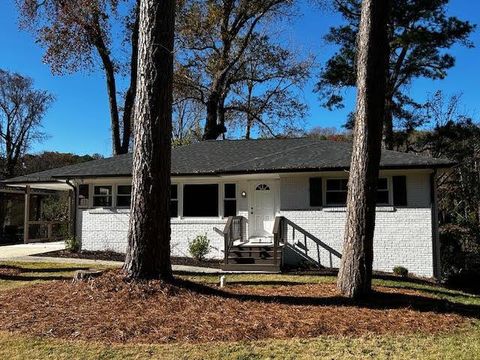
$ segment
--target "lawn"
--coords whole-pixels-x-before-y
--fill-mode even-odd
[[[154,344],[140,344],[136,336],[127,339],[124,343],[117,341],[98,341],[81,334],[76,341],[72,336],[65,337],[63,333],[23,331],[21,321],[14,332],[0,331],[0,358],[85,359],[161,358],[181,359],[226,358],[241,359],[274,358],[298,359],[323,358],[411,358],[434,359],[445,358],[468,359],[480,358],[480,322],[476,319],[480,314],[480,298],[463,292],[450,290],[427,284],[414,282],[376,279],[374,283],[381,299],[356,307],[346,304],[317,303],[310,294],[317,292],[320,299],[333,298],[322,293],[323,289],[334,289],[334,277],[289,275],[227,275],[228,297],[215,303],[218,309],[227,304],[240,313],[243,309],[262,301],[262,306],[277,306],[280,314],[290,309],[287,300],[297,293],[307,303],[293,309],[308,309],[319,312],[317,316],[338,316],[334,321],[343,327],[346,323],[342,318],[357,314],[376,317],[371,328],[363,329],[360,333],[350,332],[347,326],[345,334],[337,333],[325,324],[322,333],[308,332],[304,340],[290,333],[283,339],[284,332],[278,333],[279,329],[254,329],[268,338],[234,341],[205,341],[201,334],[188,334],[199,336],[199,341],[183,339],[181,329],[177,329],[178,340],[159,341]],[[61,292],[67,289],[74,289],[79,297],[92,295],[81,288],[72,288],[69,280],[76,269],[85,267],[69,264],[39,263],[2,263],[0,267],[17,269],[11,273],[5,272],[0,278],[0,298],[8,299],[8,294],[20,291],[24,298],[45,296],[50,307],[59,306],[47,296],[49,289],[54,288]],[[219,276],[205,275],[181,275],[182,279],[215,291]],[[217,294],[210,294],[193,297],[187,292],[184,296],[197,307],[205,307]],[[300,312],[292,315],[293,319],[312,327],[312,316],[303,318]],[[96,305],[102,306],[116,300],[109,293],[106,299],[96,299]],[[0,313],[11,312],[12,307],[0,301]],[[400,322],[401,331],[397,332],[383,325]],[[401,297],[395,299],[396,305],[382,304],[390,299],[384,294]],[[230,325],[240,331],[245,324],[240,321]],[[21,320],[27,325],[31,319],[25,313]],[[117,291],[121,297],[132,293],[129,287],[127,292]],[[194,321],[200,325],[205,314],[201,314]],[[457,326],[459,317],[468,317],[465,322]],[[185,311],[183,303],[179,303],[177,311]],[[408,326],[419,327],[418,331],[408,331]],[[408,303],[404,303],[403,297],[412,295]],[[431,321],[441,329],[430,329]],[[138,299],[133,299],[131,307],[136,307]],[[196,299],[203,297],[209,300],[204,303]],[[62,295],[70,301],[69,293]],[[300,326],[296,331],[302,338]],[[268,324],[269,318],[265,312],[264,316]],[[25,300],[23,306],[29,306],[29,302]],[[209,314],[216,322],[218,317]],[[155,295],[163,300],[163,294]],[[422,298],[432,300],[418,302]],[[182,328],[180,323],[172,325]],[[73,320],[82,322],[80,317]],[[450,322],[455,325],[448,329]],[[72,303],[72,309],[78,306]],[[270,299],[272,292],[276,295]],[[426,326],[427,331],[421,329]]]

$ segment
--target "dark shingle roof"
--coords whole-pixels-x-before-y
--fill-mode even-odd
[[[351,150],[352,144],[347,142],[337,142],[322,140],[301,138],[297,139],[237,140],[206,141],[192,144],[174,149],[172,153],[172,175],[182,176],[274,172],[284,172],[347,169],[350,164]],[[47,181],[51,179],[61,179],[81,177],[100,177],[127,176],[131,175],[132,163],[132,154],[126,154],[104,159],[96,160],[23,176],[8,180],[9,183]],[[385,169],[394,168],[439,168],[452,166],[454,162],[443,159],[438,159],[406,153],[382,150],[381,168]]]

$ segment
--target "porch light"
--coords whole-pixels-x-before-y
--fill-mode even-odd
[[[242,191],[241,194],[242,198],[246,198],[247,196],[247,195],[246,191]]]

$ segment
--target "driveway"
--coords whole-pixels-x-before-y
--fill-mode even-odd
[[[47,252],[61,250],[65,248],[64,240],[59,242],[37,243],[23,244],[0,246],[0,260],[15,260],[15,259]]]

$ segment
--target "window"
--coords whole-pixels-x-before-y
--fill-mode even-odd
[[[326,204],[329,205],[342,205],[342,206],[346,204],[348,187],[348,179],[326,179]]]
[[[268,185],[264,184],[259,184],[256,188],[257,191],[269,191],[270,189],[270,187]]]
[[[174,184],[171,185],[170,195],[171,199],[170,200],[170,211],[171,217],[178,217],[178,185]]]
[[[394,206],[406,206],[408,205],[407,198],[407,189],[406,176],[393,176],[392,178],[393,190],[393,202]]]
[[[117,187],[116,206],[119,207],[130,207],[131,201],[131,194],[132,186],[130,185],[118,185]]]
[[[81,207],[88,207],[89,205],[89,185],[87,184],[80,184],[78,190],[78,205]]]
[[[329,205],[337,205],[342,206],[346,205],[347,200],[348,184],[348,179],[327,179],[326,184],[326,203]],[[379,178],[378,182],[376,199],[376,203],[380,205],[389,205],[389,189],[388,182],[387,178]]]
[[[376,203],[384,205],[389,204],[389,196],[388,183],[387,178],[379,178],[378,181],[377,190]]]
[[[184,185],[183,192],[183,216],[188,217],[216,217],[219,215],[218,208],[218,184],[196,184],[194,185]]]
[[[236,197],[236,184],[224,184],[224,217],[235,216],[236,216],[237,210],[236,206],[237,202]]]
[[[310,206],[313,207],[323,206],[322,193],[322,178],[320,177],[316,177],[314,178],[310,178],[309,181],[309,190]]]
[[[109,186],[103,185],[101,186],[94,186],[93,202],[93,206],[96,207],[111,207],[112,205],[112,186]]]

